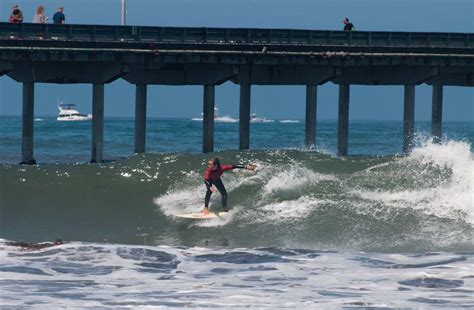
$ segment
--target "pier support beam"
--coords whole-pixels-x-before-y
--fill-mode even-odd
[[[93,84],[93,104],[92,111],[93,109],[92,130],[92,144],[91,159],[91,163],[99,162],[103,162],[103,140],[104,118],[104,84]]]
[[[136,84],[136,95],[135,118],[135,146],[134,153],[145,153],[146,129],[146,123],[147,101],[147,85],[143,84]]]
[[[34,116],[34,82],[23,82],[23,95],[22,130],[22,160],[20,164],[25,164],[30,165],[37,163],[33,157],[33,150]]]
[[[412,149],[413,145],[414,123],[415,101],[415,85],[405,85],[404,96],[404,110],[403,133],[403,153],[408,153]]]
[[[432,125],[431,129],[434,142],[439,142],[441,138],[442,132],[442,119],[443,97],[443,85],[433,85],[432,109]]]
[[[203,153],[214,152],[214,118],[215,96],[215,85],[204,85],[203,111]]]
[[[338,127],[337,150],[337,156],[346,156],[348,153],[348,136],[349,114],[349,106],[350,84],[341,84],[339,87],[339,98],[338,121]]]
[[[240,100],[239,123],[239,149],[242,150],[249,149],[250,133],[250,113],[251,91],[251,84],[241,84],[240,87]]]
[[[316,142],[316,129],[317,107],[317,85],[306,85],[306,105],[305,128],[305,146],[308,148],[315,148]]]

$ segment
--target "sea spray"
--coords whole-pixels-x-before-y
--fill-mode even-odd
[[[416,148],[406,157],[399,158],[385,164],[377,170],[371,168],[357,175],[370,180],[378,180],[381,184],[374,190],[364,188],[360,182],[359,187],[352,192],[362,198],[379,202],[391,208],[408,208],[441,218],[445,218],[462,221],[474,225],[474,162],[469,143],[458,141],[448,141],[442,144],[433,143],[431,139],[423,145]],[[387,183],[392,185],[385,189]]]

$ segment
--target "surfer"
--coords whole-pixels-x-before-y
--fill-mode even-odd
[[[236,169],[246,169],[252,172],[256,167],[253,165],[249,164],[245,166],[239,165],[221,165],[219,158],[215,157],[208,160],[207,168],[204,174],[204,181],[207,189],[205,197],[205,204],[203,212],[203,216],[209,214],[209,203],[211,195],[218,190],[220,192],[222,199],[222,207],[224,212],[228,212],[227,205],[227,193],[223,183],[221,177],[225,171]]]

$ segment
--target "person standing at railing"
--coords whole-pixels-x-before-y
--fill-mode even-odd
[[[32,23],[38,23],[43,24],[47,22],[48,18],[48,17],[45,16],[44,11],[45,11],[43,6],[41,5],[37,7],[36,13],[33,18]]]
[[[60,6],[57,11],[53,16],[53,23],[56,24],[64,24],[65,22],[65,16],[63,12],[64,10],[62,6]]]
[[[345,25],[343,30],[346,31],[355,31],[355,29],[354,25],[350,22],[348,17],[345,17],[343,20],[344,25]]]
[[[22,23],[23,21],[23,15],[21,11],[18,6],[19,5],[14,5],[12,9],[12,12],[9,18],[9,22],[14,23]]]

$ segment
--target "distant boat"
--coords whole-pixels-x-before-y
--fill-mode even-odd
[[[297,120],[280,120],[280,123],[298,123],[301,121]]]
[[[229,116],[220,116],[218,113],[218,108],[215,107],[214,110],[214,121],[216,122],[220,122],[233,123],[238,122],[238,119],[235,119]],[[203,113],[201,113],[201,117],[199,118],[193,118],[190,120],[195,121],[203,121]]]
[[[253,123],[267,123],[274,122],[274,120],[268,119],[264,117],[263,118],[257,117],[255,113],[252,113],[250,117],[250,122]]]
[[[67,104],[61,103],[58,105],[59,113],[57,119],[59,121],[82,121],[91,120],[92,118],[92,114],[80,114],[78,110],[75,109],[75,105],[73,104]]]

